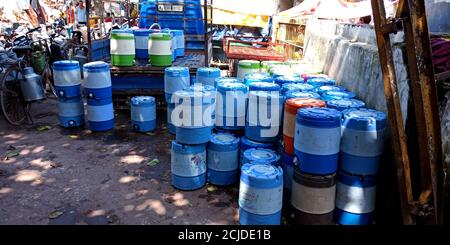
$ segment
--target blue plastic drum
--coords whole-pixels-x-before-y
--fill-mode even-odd
[[[242,83],[236,82],[220,82],[217,86],[217,93],[216,116],[216,127],[221,129],[232,130],[238,130],[244,128],[245,124],[246,108],[246,104],[248,93],[248,89],[246,85]]]
[[[363,101],[355,99],[336,99],[338,100],[333,100],[327,101],[327,107],[339,110],[339,111],[343,111],[349,109],[355,108],[356,109],[365,107],[365,103]]]
[[[249,91],[280,91],[280,86],[277,84],[269,82],[253,82],[249,84]]]
[[[172,185],[176,188],[182,190],[193,190],[198,189],[202,187],[206,184],[206,173],[207,169],[206,164],[206,144],[192,145],[185,145],[172,141],[171,163]]]
[[[251,84],[249,83],[256,82],[273,82],[273,79],[271,75],[267,73],[249,73],[251,74],[247,74],[244,78],[244,82],[247,86]]]
[[[289,92],[292,91],[311,92],[313,92],[314,87],[311,85],[303,83],[284,83],[281,89],[281,95],[284,96]]]
[[[169,68],[165,68],[164,77],[164,89],[166,102],[170,103],[174,103],[175,102],[170,99],[172,98],[172,94],[176,92],[177,91],[182,90],[190,86],[190,78],[189,69],[186,67],[167,67]]]
[[[236,183],[238,177],[239,169],[239,139],[231,134],[221,133],[219,134],[213,134],[211,140],[207,145],[207,165],[208,171],[207,175],[209,183],[217,185],[230,185]]]
[[[138,96],[131,98],[131,120],[132,128],[136,131],[141,132],[145,132],[152,131],[156,129],[156,107],[155,98],[150,96]]]
[[[114,128],[114,112],[112,98],[106,99],[91,99],[87,100],[88,126],[90,130],[95,131],[105,131],[110,130]]]
[[[83,102],[81,97],[77,97],[69,99],[59,98],[58,101],[59,120],[62,127],[70,128],[75,127],[79,127],[84,125],[84,107]]]
[[[196,78],[196,82],[205,85],[215,86],[215,80],[220,77],[220,70],[219,68],[209,67],[201,67],[197,69]]]
[[[322,100],[327,101],[339,99],[352,99],[356,97],[356,96],[353,92],[343,91],[327,91],[322,94]]]
[[[78,61],[70,60],[62,60],[54,62],[52,66],[53,70],[53,77],[56,91],[58,95],[58,98],[73,98],[81,96],[81,77],[80,66]]]
[[[83,65],[84,77],[84,87],[86,94],[87,99],[101,99],[112,98],[112,88],[109,64],[101,61],[97,61],[95,62],[91,62]]]
[[[250,148],[252,149],[248,149],[243,152],[243,158],[241,164],[242,165],[255,161],[258,162],[265,162],[272,165],[279,166],[280,164],[280,157],[274,150],[261,148]]]

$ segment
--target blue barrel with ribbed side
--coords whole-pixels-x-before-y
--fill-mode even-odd
[[[150,33],[153,33],[153,30],[149,29],[135,29],[137,30],[133,30],[135,41],[135,55],[136,59],[143,59],[147,60],[149,59],[148,54],[148,47],[149,37]]]
[[[336,83],[336,81],[327,77],[310,77],[312,78],[307,78],[306,83],[311,85],[317,88],[322,87],[320,86],[335,85]]]
[[[232,130],[238,130],[244,128],[245,124],[246,108],[246,102],[248,94],[248,89],[246,85],[242,83],[238,82],[220,82],[217,86],[217,93],[216,116],[216,127],[221,129]]]
[[[288,92],[293,91],[309,92],[313,92],[314,87],[311,85],[303,83],[287,83],[283,84],[280,91],[282,96],[285,96]]]
[[[304,83],[304,81],[301,77],[293,75],[285,75],[283,76],[279,76],[275,78],[274,77],[274,82],[280,86],[281,88],[284,84],[291,83]]]
[[[252,73],[245,75],[244,79],[244,83],[248,86],[250,83],[255,82],[273,82],[273,79],[271,75],[267,73],[261,72],[263,73]]]
[[[275,150],[276,149],[275,145],[271,142],[259,142],[251,140],[244,136],[241,138],[240,145],[240,161],[242,161],[244,151],[251,148],[259,148]]]
[[[87,99],[104,99],[112,97],[112,86],[110,72],[110,68],[109,64],[101,61],[87,63],[83,65],[84,77],[84,87],[86,94]]]
[[[239,138],[231,134],[225,133],[221,133],[217,134],[213,134],[210,141],[207,145],[207,174],[208,182],[215,185],[230,185],[236,183],[238,177],[239,169]]]
[[[298,110],[296,117],[296,124],[294,138],[294,151],[299,160],[299,166],[301,171],[312,174],[328,174],[336,172],[338,164],[338,160],[340,148],[341,132],[341,113],[335,109],[327,108],[302,108]]]
[[[282,110],[281,110],[283,101],[281,96],[279,95],[279,91],[249,91],[248,108],[246,118],[245,136],[250,139],[261,142],[273,142],[279,139],[280,134]]]
[[[214,117],[215,105],[215,91],[206,91],[206,89],[196,89],[186,88],[188,89],[176,91],[173,95],[173,99],[175,103],[175,107],[173,111],[171,119],[176,128],[176,138],[177,142],[185,144],[200,144],[207,143],[211,138],[212,130],[215,121]]]
[[[370,225],[373,221],[373,212],[375,211],[376,203],[376,180],[375,176],[371,175],[364,176],[352,175],[341,170],[338,175],[338,179],[336,189],[336,199],[335,220],[342,225]]]
[[[182,190],[193,190],[198,189],[202,187],[206,184],[207,159],[206,154],[206,144],[191,145],[187,145],[172,141],[171,156],[171,165],[172,185],[176,188]]]
[[[338,99],[336,100],[332,100],[325,102],[327,103],[327,107],[339,110],[339,111],[343,111],[349,109],[355,108],[356,109],[365,107],[365,103],[363,101],[355,99]]]
[[[105,131],[110,130],[114,128],[114,112],[112,98],[108,98],[106,99],[88,99],[87,102],[88,126],[90,130],[95,131]]]
[[[78,127],[84,125],[84,107],[83,102],[81,97],[82,96],[68,99],[60,98],[58,100],[58,109],[59,115],[60,125],[67,128]]]
[[[205,85],[215,86],[215,80],[220,77],[221,73],[221,72],[219,68],[209,67],[201,67],[197,69],[196,78],[197,81],[195,82]]]
[[[241,225],[279,225],[281,221],[281,214],[283,194],[283,170],[279,167],[273,165],[261,163],[249,163],[242,166],[240,179],[239,194],[239,221]]]
[[[279,166],[280,164],[280,157],[275,151],[271,149],[257,148],[252,148],[245,150],[243,153],[243,157],[241,163],[241,165],[255,161],[260,162],[265,162],[274,165]]]
[[[168,129],[169,133],[174,134],[176,133],[176,128],[174,124],[172,122],[172,113],[175,107],[175,103],[167,103],[167,117]]]
[[[70,60],[62,60],[54,62],[52,66],[53,70],[53,77],[56,91],[58,95],[58,98],[72,98],[81,96],[81,79],[80,66],[78,61]]]
[[[280,91],[280,86],[277,84],[270,82],[253,82],[248,85],[249,89],[249,91]]]
[[[182,90],[190,86],[190,78],[189,69],[186,67],[167,67],[169,68],[165,68],[164,77],[164,89],[166,102],[170,103],[174,103],[175,102],[171,101],[172,95],[174,93],[177,91]]]
[[[148,96],[136,96],[131,98],[131,122],[133,130],[140,132],[146,132],[155,130],[156,126],[156,101],[154,97]]]
[[[316,89],[317,92],[322,95],[323,94],[326,92],[331,91],[347,91],[347,89],[345,87],[336,85],[324,85],[326,86],[321,86],[317,88]]]
[[[322,100],[327,101],[339,99],[352,99],[356,97],[356,96],[353,92],[345,91],[327,91],[322,94]]]
[[[360,108],[362,109],[350,109],[343,112],[344,118],[342,129],[342,134],[340,160],[340,168],[345,171],[353,174],[366,175],[374,175],[378,172],[379,166],[384,149],[384,146],[387,133],[387,118],[385,113],[370,109]]]

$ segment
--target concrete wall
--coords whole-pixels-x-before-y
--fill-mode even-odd
[[[384,91],[384,87],[377,48],[375,34],[373,27],[368,25],[359,25],[340,23],[324,20],[310,20],[307,25],[305,39],[305,58],[317,66],[323,68],[324,73],[336,79],[337,83],[344,86],[351,91],[355,92],[360,99],[366,102],[367,106],[379,110],[386,112],[386,101]],[[403,33],[399,33],[392,37],[393,49],[398,86],[401,102],[402,115],[405,123],[407,113],[407,107],[409,95],[409,90],[407,73],[400,44],[403,39]]]

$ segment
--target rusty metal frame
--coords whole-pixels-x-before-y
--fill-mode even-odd
[[[443,212],[444,177],[442,157],[442,147],[436,87],[431,55],[431,49],[424,4],[424,0],[400,0],[398,6],[395,19],[387,21],[383,1],[372,0],[372,5],[381,66],[385,85],[385,91],[392,135],[392,141],[397,167],[398,181],[401,199],[403,222],[407,224],[415,223],[415,216],[425,216],[425,223],[442,224]],[[421,193],[415,202],[412,191],[413,184],[410,171],[408,153],[406,146],[405,134],[401,117],[395,72],[389,34],[397,32],[398,21],[402,21],[402,25],[405,34],[406,56],[414,109],[415,127],[417,131],[417,141],[420,145],[419,149],[420,185]],[[426,215],[425,209],[431,211],[432,215]],[[415,137],[413,134],[408,137]]]

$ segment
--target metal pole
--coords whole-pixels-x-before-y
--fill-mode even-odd
[[[88,53],[88,61],[92,61],[92,44],[91,39],[90,22],[90,14],[91,2],[90,0],[86,0],[86,17],[87,21],[86,23],[87,29]]]

